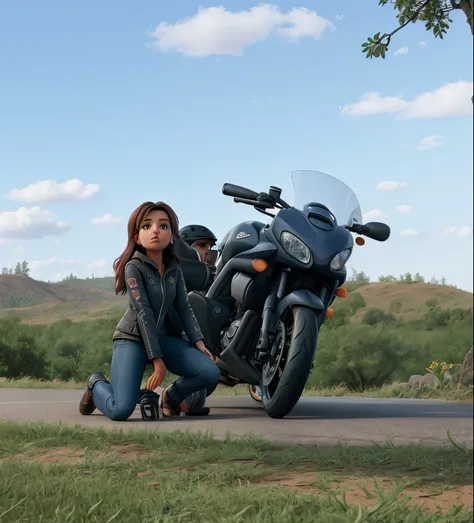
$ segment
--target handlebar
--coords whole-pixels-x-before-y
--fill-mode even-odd
[[[244,187],[228,183],[225,183],[222,189],[222,193],[225,195],[242,199],[249,200],[257,200],[258,196],[258,193]]]

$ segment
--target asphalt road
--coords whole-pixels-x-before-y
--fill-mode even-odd
[[[326,445],[342,442],[358,445],[386,442],[390,439],[395,444],[421,443],[438,445],[446,442],[448,429],[455,440],[473,448],[473,405],[421,400],[381,399],[346,397],[304,397],[285,419],[275,420],[267,417],[261,406],[249,397],[217,396],[209,398],[208,403],[212,413],[206,418],[191,418],[182,416],[178,419],[149,422],[142,421],[139,409],[125,422],[113,422],[97,411],[92,416],[81,416],[78,412],[78,401],[83,393],[78,390],[30,389],[0,389],[0,420],[60,422],[73,425],[80,424],[87,427],[134,428],[157,430],[189,429],[194,430],[210,430],[219,438],[225,437],[227,431],[234,434],[253,433],[278,442]]]

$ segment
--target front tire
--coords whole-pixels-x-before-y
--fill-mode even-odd
[[[303,392],[312,367],[319,333],[317,316],[314,310],[304,307],[295,307],[285,311],[279,321],[280,331],[271,350],[272,355],[270,361],[264,365],[262,376],[261,387],[264,409],[270,417],[279,419],[284,417],[292,410],[299,400]]]

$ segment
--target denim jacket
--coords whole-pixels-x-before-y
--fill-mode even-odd
[[[149,360],[163,357],[158,336],[166,333],[165,322],[170,311],[174,307],[189,341],[194,344],[198,341],[204,339],[197,321],[188,300],[187,291],[182,271],[177,262],[173,261],[166,268],[162,278],[155,263],[146,255],[137,250],[125,267],[125,280],[129,302],[127,310],[117,325],[113,336],[113,340],[121,338],[139,340],[144,344]]]

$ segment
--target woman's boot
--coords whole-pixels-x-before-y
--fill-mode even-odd
[[[162,413],[164,417],[175,417],[180,416],[181,412],[181,407],[179,402],[174,401],[170,399],[168,393],[169,387],[163,391],[162,396]]]
[[[103,381],[109,383],[103,375],[99,373],[94,373],[88,378],[87,383],[87,388],[82,397],[79,404],[79,410],[80,414],[85,415],[89,415],[93,413],[96,407],[93,400],[93,396],[92,392],[93,388],[98,382]]]

